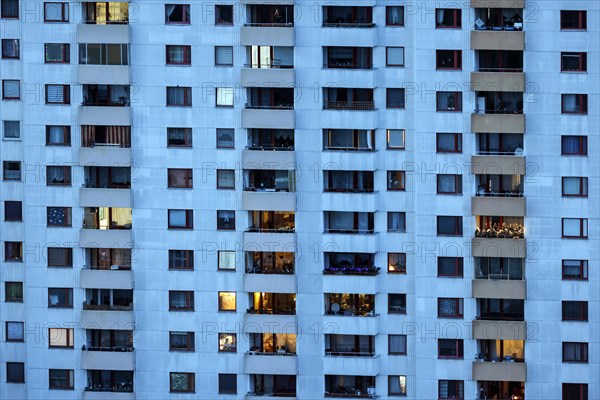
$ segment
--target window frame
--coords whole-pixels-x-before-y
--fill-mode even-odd
[[[406,108],[406,92],[405,88],[386,88],[386,109],[403,110],[407,109]],[[398,91],[402,94],[401,99],[399,102],[392,102],[390,97],[393,91]]]
[[[441,195],[463,195],[462,186],[462,175],[458,174],[436,174],[436,194]],[[455,190],[450,192],[445,192],[440,190],[440,177],[454,177],[454,184]]]
[[[2,137],[3,140],[14,141],[20,141],[21,139],[20,120],[2,120],[3,138]],[[9,126],[11,123],[16,124],[17,128],[17,136],[7,136],[7,132],[11,132],[10,126]]]
[[[235,210],[216,210],[216,218],[217,230],[220,231],[235,231],[236,229],[236,214]],[[233,213],[233,218],[229,220],[229,226],[227,227],[221,223],[222,218],[223,220],[222,213]]]
[[[589,222],[587,218],[561,218],[561,237],[567,239],[588,239],[589,231]],[[580,224],[579,232],[579,236],[565,235],[565,226],[564,224],[566,220],[579,220]]]
[[[587,31],[587,10],[560,10],[560,31]],[[580,26],[572,28],[568,27],[565,27],[564,24],[565,23],[564,18],[566,15],[566,13],[578,13],[579,25]]]
[[[561,181],[562,197],[574,197],[587,198],[589,192],[588,181],[589,183],[588,177],[561,177]],[[579,193],[575,194],[569,194],[565,193],[565,179],[579,179]]]
[[[407,345],[408,347],[407,339],[407,335],[405,334],[388,334],[388,355],[398,355],[403,356],[407,355]],[[392,351],[392,338],[393,338],[397,337],[402,339],[400,340],[404,342],[404,351]]]
[[[47,206],[46,209],[46,217],[47,227],[71,227],[72,225],[72,208],[70,207],[56,206]],[[50,217],[49,213],[51,209],[63,209],[65,213],[66,219],[65,224],[51,224],[50,221]]]
[[[437,318],[444,319],[464,319],[464,298],[438,297],[437,300]],[[454,314],[441,314],[441,308],[440,306],[443,301],[449,301],[447,300],[453,301],[455,308],[458,312]]]
[[[229,395],[233,395],[237,394],[237,374],[233,373],[219,373],[218,376],[218,393],[221,394]],[[235,388],[232,390],[222,390],[221,385],[222,383],[226,383],[227,382],[222,382],[221,379],[226,377],[231,378],[232,375],[235,378],[233,382],[235,383]]]
[[[192,86],[166,86],[166,107],[192,107]],[[173,90],[174,89],[183,90],[183,103],[179,104],[173,103],[169,103],[170,98],[169,97],[169,89]]]
[[[176,188],[177,189],[193,189],[193,168],[167,168],[167,188],[172,189]],[[172,180],[171,174],[175,173],[183,173],[183,178],[184,182],[185,182],[183,186],[177,186],[173,184],[173,181],[178,180],[176,179]]]
[[[4,221],[7,222],[22,222],[23,220],[23,212],[22,201],[6,200],[4,202]],[[14,203],[19,205],[19,209],[16,217],[7,218],[7,214],[8,216],[9,214],[6,207]]]
[[[436,132],[436,153],[449,154],[460,154],[463,152],[462,147],[462,133],[452,132]],[[454,145],[455,145],[453,150],[440,150],[440,139],[439,135],[454,135]]]
[[[221,45],[217,46],[214,46],[214,60],[215,66],[226,67],[233,67],[234,63],[234,61],[233,46],[228,46]],[[218,63],[217,52],[222,48],[230,48],[231,50],[231,63]]]
[[[5,281],[4,290],[5,290],[5,294],[4,301],[7,303],[23,303],[24,301],[24,287],[23,282],[17,281]],[[19,284],[20,286],[21,297],[12,297],[8,297],[9,292],[8,288],[10,283],[11,287],[13,285],[17,286],[17,288]]]
[[[10,263],[14,263],[18,262],[20,263],[24,262],[23,250],[24,250],[23,246],[23,242],[17,241],[4,241],[4,262]],[[9,258],[9,255],[12,255],[12,258]]]
[[[386,129],[386,149],[389,150],[406,150],[406,129]],[[401,147],[397,146],[390,146],[390,141],[391,133],[393,132],[398,132],[401,134],[402,138],[403,145]]]
[[[588,94],[563,93],[561,96],[561,114],[572,115],[588,115]],[[567,96],[576,96],[576,105],[579,100],[580,110],[578,111],[565,111],[565,100]]]
[[[237,342],[238,344],[237,337],[237,333],[222,332],[218,332],[218,352],[221,353],[237,353]],[[231,336],[235,338],[234,342],[234,346],[230,349],[226,349],[222,348],[221,343],[221,338],[226,336]]]
[[[25,363],[23,362],[6,362],[6,382],[9,383],[23,383],[23,385],[26,381],[25,376]],[[17,380],[13,378],[12,379],[9,377],[9,373],[11,370],[10,366],[19,366],[22,370],[22,376],[23,376],[22,380]]]
[[[233,313],[237,312],[237,292],[233,291],[218,291],[218,311],[221,312],[229,312]],[[229,294],[229,295],[233,294],[235,299],[234,309],[228,309],[224,308],[222,297],[222,295],[226,295],[224,294]]]
[[[436,49],[436,70],[449,71],[462,71],[462,50],[442,49]],[[440,62],[443,58],[442,56],[442,52],[453,52],[453,67],[446,67],[440,66]]]
[[[193,147],[193,143],[192,128],[180,127],[167,127],[167,148],[191,148]],[[186,142],[182,145],[169,144],[169,131],[170,129],[172,134],[174,129],[183,129],[184,135],[184,142]]]
[[[169,331],[169,351],[174,352],[195,352],[195,332],[191,331]],[[186,338],[186,343],[187,347],[185,349],[179,348],[174,348],[172,340],[173,334],[185,334]]]
[[[387,172],[386,170],[387,184],[387,191],[406,191],[406,171],[400,170],[388,170]],[[396,173],[399,173],[400,175],[399,187],[395,188],[391,181],[392,181],[395,176]],[[398,182],[396,181],[394,180],[394,182]]]
[[[438,400],[464,400],[464,380],[441,379],[438,382]],[[444,397],[441,397],[441,388],[443,383],[446,383],[448,387],[455,386],[454,391],[458,393],[463,393],[463,397],[452,397],[448,398]]]
[[[407,396],[407,376],[405,375],[388,375],[388,396]],[[402,389],[402,385],[400,385],[400,381],[404,380],[404,392],[401,391],[397,392],[392,391],[391,387],[391,383],[393,379],[398,379],[400,389]]]
[[[194,251],[185,249],[168,249],[168,271],[194,271]],[[173,261],[176,258],[180,258],[174,256],[175,252],[183,252],[182,255],[185,260],[185,266],[181,267],[176,267]]]
[[[49,327],[48,330],[48,349],[74,349],[74,328]],[[66,345],[53,345],[52,342],[53,335],[50,333],[54,330],[62,332],[60,336],[62,338],[63,333],[66,338]],[[71,345],[68,344],[71,343]]]
[[[460,359],[464,359],[464,340],[455,338],[439,338],[437,342],[438,342],[438,346],[437,357],[439,359],[453,359],[457,360]],[[454,350],[457,355],[445,355],[441,354],[442,346],[442,342],[454,342]]]
[[[588,156],[588,135],[561,135],[561,156]],[[579,152],[577,153],[567,153],[565,149],[566,143],[567,138],[578,138],[579,146],[578,144]]]
[[[66,84],[46,84],[45,87],[45,104],[48,105],[70,105],[71,103],[70,89],[70,85]],[[53,86],[62,87],[63,98],[62,102],[53,102],[49,100],[48,91],[49,87],[55,87]]]
[[[166,65],[177,66],[191,66],[191,49],[192,51],[191,45],[165,45],[165,50],[166,54],[165,55]],[[178,62],[170,61],[169,54],[170,48],[182,48],[184,57],[182,62]]]
[[[194,230],[194,225],[193,210],[191,209],[167,209],[168,219],[168,230]],[[186,221],[184,226],[172,225],[171,222],[171,211],[185,211],[185,217]]]
[[[7,160],[3,161],[3,180],[6,181],[22,181],[22,166],[21,161],[12,161]],[[18,169],[19,174],[17,178],[13,178],[9,177],[7,179],[7,172],[12,171],[18,171],[14,170],[7,168],[11,165],[18,165],[20,169]]]
[[[583,73],[587,72],[587,52],[561,52],[561,72],[574,73]],[[564,61],[566,56],[568,57],[577,56],[579,63],[579,68],[574,70],[572,69],[565,69]]]
[[[25,322],[23,321],[5,321],[5,342],[24,343],[25,341]],[[11,332],[11,328],[9,328],[10,324],[20,324],[21,328],[20,330],[21,336],[20,338],[16,339],[10,338],[9,333]]]
[[[67,146],[65,147],[71,146],[71,126],[67,125],[45,125],[46,135],[46,146]],[[63,143],[50,143],[50,128],[57,127],[62,128],[63,134]]]
[[[72,369],[63,369],[51,368],[48,370],[49,374],[49,387],[48,385],[49,390],[74,390],[74,370]],[[52,383],[53,379],[57,379],[52,377],[52,371],[57,371],[66,372],[66,380],[67,385],[66,387],[62,387],[52,386]]]
[[[51,165],[46,165],[46,186],[72,186],[72,170],[71,166]],[[65,179],[63,183],[57,183],[49,182],[50,174],[50,170],[55,168],[63,170],[63,174]]]
[[[436,112],[452,112],[461,113],[463,110],[463,104],[462,92],[458,91],[436,91]],[[455,108],[440,109],[440,95],[448,94],[454,96],[454,100]]]
[[[73,268],[73,248],[69,247],[47,247],[47,263],[49,268]],[[65,265],[55,263],[51,262],[54,258],[50,256],[50,250],[53,249],[64,250],[66,254],[65,259],[67,264]]]
[[[436,8],[434,13],[435,23],[435,29],[462,29],[462,10],[459,8]],[[454,25],[445,26],[438,22],[437,18],[438,10],[452,10],[453,14],[453,19]]]
[[[216,148],[219,149],[235,149],[235,129],[233,128],[216,128],[215,132],[216,136]],[[228,133],[232,133],[232,145],[230,146],[224,146],[219,144],[219,136],[220,134],[224,134],[225,130]]]
[[[407,315],[407,295],[404,293],[388,293],[388,305],[387,310],[388,314],[401,315]],[[404,306],[404,310],[399,311],[391,309],[391,302],[392,296],[400,296],[401,299],[403,299]]]
[[[169,372],[169,393],[195,393],[195,373],[191,372]],[[187,382],[188,390],[178,390],[173,388],[173,374],[181,375],[185,375]]]
[[[450,237],[460,237],[464,235],[463,219],[462,216],[453,216],[441,215],[443,216],[438,215],[436,218],[436,230],[437,236]],[[454,233],[440,233],[439,227],[440,223],[440,218],[453,218],[455,223],[456,228]]]
[[[405,7],[403,6],[386,6],[385,8],[386,20],[386,27],[404,27],[405,25]],[[390,20],[390,15],[388,11],[393,8],[397,8],[401,10],[402,20],[397,23],[392,23]]]
[[[70,64],[70,43],[44,43],[44,64]],[[62,60],[58,61],[48,60],[47,56],[48,52],[48,45],[61,45]]]
[[[5,19],[19,19],[20,17],[20,5],[19,0],[2,0],[1,3],[7,2],[16,3],[16,15],[11,15],[5,14],[5,10],[4,7],[0,7],[0,18]]]
[[[169,290],[168,293],[168,311],[174,311],[191,312],[195,311],[195,292],[192,290]],[[171,296],[177,293],[183,293],[185,296],[186,303],[185,307],[173,307],[171,303]]]
[[[406,52],[405,47],[401,46],[387,46],[385,47],[386,53],[386,67],[405,67],[406,61]],[[399,64],[390,63],[390,59],[389,54],[390,49],[402,49],[402,55],[403,63]]]
[[[44,23],[68,23],[70,18],[69,13],[69,3],[67,2],[44,2]],[[60,14],[61,19],[48,19],[48,16],[46,6],[48,4],[60,4],[61,6],[61,16]]]
[[[165,5],[165,25],[191,25],[191,4],[179,4],[169,3]],[[167,13],[167,6],[176,6],[174,7],[182,6],[182,21],[169,21],[169,17]],[[188,17],[186,20],[186,16]]]
[[[3,79],[2,82],[2,99],[5,100],[19,100],[21,99],[20,94],[21,96],[21,85],[20,80],[14,79]],[[16,96],[8,96],[6,93],[6,89],[5,84],[10,82],[15,83],[16,81],[18,89],[18,92]]]
[[[407,272],[407,257],[406,253],[399,252],[388,252],[387,254],[388,258],[387,269],[387,273],[396,274],[406,274]],[[395,256],[401,258],[398,261],[400,264],[403,260],[403,264],[404,268],[399,270],[390,270],[391,262],[390,258]]]
[[[217,169],[216,176],[216,188],[219,190],[235,190],[235,170],[233,169]],[[229,187],[230,186],[222,186],[220,185],[219,174],[224,172],[222,171],[228,171],[229,173],[233,171],[234,178],[233,182],[233,186]]]
[[[464,258],[456,256],[451,257],[447,256],[437,256],[437,277],[461,278],[464,277]],[[453,274],[442,274],[440,267],[441,264],[440,261],[446,259],[455,259],[454,262],[455,268]]]
[[[215,16],[215,26],[233,26],[235,18],[234,17],[234,9],[233,5],[229,4],[215,4],[215,10],[214,8]],[[230,22],[218,19],[219,15],[221,14],[219,8],[222,8],[220,7],[225,7],[230,8],[231,14],[231,20]]]
[[[587,301],[569,300],[562,300],[561,305],[561,320],[564,321],[587,322],[589,319],[589,305]],[[565,307],[569,305],[568,303],[578,304],[579,306],[580,315],[574,317],[566,316],[565,313]]]
[[[72,288],[58,287],[49,287],[48,290],[48,302],[47,307],[50,308],[73,308],[73,298],[74,294]],[[50,298],[51,296],[51,290],[54,291],[60,291],[60,292],[64,291],[63,296],[64,294],[67,300],[66,305],[58,304],[60,305],[55,305],[51,304]]]
[[[586,342],[562,342],[562,363],[586,364],[589,363],[589,344]],[[582,359],[565,359],[566,350],[567,345],[573,345],[579,347],[578,352],[583,355]]]
[[[588,400],[588,383],[562,383],[562,399],[575,400]],[[572,390],[569,390],[570,388],[573,389],[573,388],[579,391],[579,398],[577,399],[570,397]]]
[[[588,260],[583,260],[563,259],[561,263],[562,280],[579,281],[585,281],[589,280],[589,264]],[[572,277],[569,275],[565,275],[565,262],[570,262],[568,261],[579,262],[579,271],[580,269],[579,277]],[[573,265],[566,267],[575,267]]]
[[[1,58],[5,60],[19,60],[20,58],[20,40],[18,39],[4,38],[2,40],[1,38],[2,49]],[[16,55],[9,55],[5,53],[5,42],[10,42],[8,41],[13,41],[15,45],[13,45],[13,49],[16,49],[15,54]]]

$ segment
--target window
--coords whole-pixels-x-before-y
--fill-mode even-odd
[[[233,5],[215,5],[215,25],[233,25]]]
[[[463,236],[463,222],[461,216],[437,216],[437,236]]]
[[[437,261],[438,267],[438,277],[463,277],[463,266],[464,262],[463,257],[438,257]]]
[[[190,107],[192,104],[192,87],[178,87],[166,87],[167,101],[166,105],[171,106]]]
[[[216,131],[217,148],[221,148],[234,149],[234,129],[229,129],[217,128]]]
[[[166,45],[166,65],[191,65],[191,46],[187,45]]]
[[[584,321],[588,321],[588,303],[585,301],[562,301],[562,320],[565,321],[571,320]]]
[[[2,95],[4,100],[16,100],[20,99],[20,80],[2,80],[3,87],[2,88],[3,92]]]
[[[405,89],[395,89],[387,88],[386,91],[386,108],[390,108],[405,109]]]
[[[236,268],[236,260],[235,251],[218,251],[218,270],[225,270],[234,271]]]
[[[47,253],[48,261],[48,267],[73,267],[73,248],[48,247]]]
[[[45,43],[45,63],[70,63],[70,44],[54,43]]]
[[[72,211],[70,207],[47,207],[47,226],[65,226],[67,227],[71,226],[71,211]]]
[[[438,298],[438,318],[463,318],[463,298]]]
[[[192,147],[192,128],[167,128],[167,147]]]
[[[462,70],[462,50],[436,50],[436,70]]]
[[[439,8],[435,10],[436,28],[461,28],[461,9],[443,9]]]
[[[193,169],[176,169],[168,168],[168,188],[193,188]]]
[[[70,85],[46,84],[46,104],[70,104]]]
[[[5,326],[6,332],[6,342],[24,342],[24,322],[7,321]]]
[[[215,66],[233,66],[233,46],[215,46]]]
[[[561,52],[561,71],[566,72],[587,72],[587,53],[583,52]]]
[[[581,363],[588,363],[588,343],[576,342],[562,342],[562,362]]]
[[[588,220],[581,218],[562,218],[562,238],[588,238]]]
[[[561,94],[562,114],[587,114],[588,110],[588,98],[587,94]]]
[[[388,314],[406,314],[406,294],[388,294]]]
[[[67,369],[49,369],[49,389],[53,389],[70,390],[74,389],[74,371]]]
[[[452,358],[456,359],[458,358],[462,359],[464,356],[464,343],[463,339],[438,339],[438,358]]]
[[[20,121],[3,121],[4,135],[4,139],[19,139],[20,137]]]
[[[22,242],[16,242],[6,241],[5,244],[5,256],[4,260],[7,262],[23,262],[23,246]]]
[[[1,18],[7,18],[19,19],[19,0],[1,0],[1,5],[0,14]]]
[[[194,291],[169,291],[169,311],[194,311]]]
[[[21,163],[18,161],[3,161],[3,180],[21,181]]]
[[[404,26],[404,6],[386,6],[386,26]]]
[[[580,383],[562,383],[562,400],[588,400],[588,384]]]
[[[219,305],[219,311],[236,311],[236,292],[220,292],[218,293]]]
[[[5,282],[5,302],[23,302],[23,282]]]
[[[217,230],[235,230],[235,211],[231,210],[217,210]]]
[[[387,223],[388,232],[406,232],[406,212],[387,212],[388,220],[388,225]]]
[[[169,332],[169,351],[186,351],[191,352],[195,351],[195,332]]]
[[[437,99],[436,104],[437,108],[435,109],[439,112],[462,112],[462,92],[436,92]]]
[[[235,189],[235,170],[217,170],[217,189]]]
[[[173,270],[194,270],[194,254],[193,250],[169,250],[168,255],[168,269]]]
[[[70,146],[71,142],[71,130],[70,126],[46,126],[46,146]]]
[[[398,190],[402,191],[405,190],[405,171],[387,171],[387,190]]]
[[[567,197],[588,197],[588,177],[562,177],[562,196]]]
[[[25,383],[25,368],[24,363],[20,362],[7,362],[6,365],[7,383]]]
[[[51,348],[73,348],[74,346],[73,337],[74,339],[74,330],[71,328],[49,328],[48,332],[49,346]]]
[[[458,400],[464,400],[464,381],[458,380],[438,380],[438,400],[451,400],[449,399]]]
[[[5,201],[4,204],[5,205],[4,210],[5,211],[4,218],[5,221],[22,221],[22,201]]]
[[[388,378],[388,395],[393,396],[406,396],[407,392],[406,385],[406,376],[401,375],[399,376],[394,376],[390,375]]]
[[[19,48],[19,39],[2,39],[2,59],[19,59],[20,55]]]
[[[48,307],[65,308],[73,308],[73,289],[69,288],[48,288]]]
[[[386,47],[386,66],[403,67],[405,62],[404,54],[405,54],[405,47]]]
[[[47,185],[52,186],[52,185],[61,186],[71,186],[71,166],[46,166],[46,175]]]
[[[111,44],[81,43],[79,46],[79,64],[84,65],[128,65],[129,58],[128,51],[128,44]]]
[[[562,260],[562,276],[563,280],[588,280],[588,260]]]
[[[176,210],[172,209],[168,211],[168,229],[193,229],[193,210]]]
[[[446,174],[437,174],[437,194],[462,194],[462,175]]]
[[[218,87],[216,90],[216,107],[234,107],[234,88]]]
[[[574,156],[586,156],[588,152],[587,147],[587,136],[561,136],[561,155]]]
[[[388,273],[397,273],[406,274],[406,253],[388,253]]]
[[[44,22],[69,22],[69,3],[50,2],[46,2],[44,5]]]
[[[218,378],[219,384],[219,394],[237,394],[237,374],[219,374]]]
[[[233,353],[237,352],[237,335],[234,333],[219,333],[218,337],[219,341],[219,352],[229,352]]]
[[[405,148],[405,129],[387,129],[387,149],[391,149],[404,150]]]
[[[195,373],[170,372],[170,391],[174,392],[195,393]]]
[[[587,12],[584,10],[561,10],[560,14],[561,22],[561,30],[587,30]]]
[[[190,24],[190,5],[184,4],[165,4],[165,24]]]
[[[407,335],[388,335],[388,355],[407,355]]]

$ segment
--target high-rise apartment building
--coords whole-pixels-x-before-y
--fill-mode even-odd
[[[2,59],[0,227],[3,255],[0,271],[0,399],[158,400],[163,399],[414,399],[591,400],[600,398],[600,2],[589,0],[486,0],[454,1],[348,0],[325,2],[302,0],[159,0],[111,2],[0,0]]]

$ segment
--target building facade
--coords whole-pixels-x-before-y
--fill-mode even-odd
[[[0,271],[0,399],[296,399],[350,398],[587,400],[600,398],[599,261],[600,142],[600,3],[588,0],[473,0],[460,2],[353,0],[318,2],[302,0],[59,2],[0,0],[2,98],[0,156],[2,163],[0,240],[4,254]]]

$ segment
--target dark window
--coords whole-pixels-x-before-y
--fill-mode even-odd
[[[235,189],[235,170],[217,170],[217,189]]]
[[[221,148],[234,149],[234,129],[216,128],[216,138],[217,148]]]
[[[437,261],[438,267],[438,277],[463,277],[463,266],[464,262],[463,257],[438,257]]]
[[[441,70],[462,70],[462,50],[436,50],[436,69]]]
[[[444,174],[437,174],[437,194],[462,194],[462,175]]]
[[[170,372],[170,391],[174,392],[195,393],[195,373]]]
[[[20,139],[20,121],[14,121],[5,120],[3,121],[4,135],[4,139]]]
[[[49,369],[49,389],[71,390],[74,389],[74,371],[69,369]]]
[[[193,188],[193,169],[174,169],[168,168],[168,188]]]
[[[7,180],[14,181],[21,181],[21,161],[3,161],[3,178],[6,182]]]
[[[192,104],[192,87],[167,87],[166,90],[167,99],[166,104],[168,106],[173,106],[190,107]]]
[[[562,342],[562,362],[581,363],[588,363],[588,343],[578,342]]]
[[[47,254],[49,267],[73,267],[73,248],[48,247]]]
[[[562,177],[562,196],[567,197],[588,197],[588,177]]]
[[[52,186],[54,185],[59,186],[71,186],[71,166],[46,166],[46,175],[47,185]]]
[[[20,99],[20,80],[2,80],[2,98],[5,100],[16,100]]]
[[[70,126],[62,126],[46,125],[46,146],[70,146],[71,142],[71,130]]]
[[[44,5],[44,22],[69,22],[69,3],[57,2],[45,2]]]
[[[588,280],[588,260],[562,260],[562,276],[564,280]]]
[[[461,28],[461,9],[449,9],[437,8],[435,11],[436,28]]]
[[[562,94],[561,96],[562,114],[587,114],[588,110],[588,94]]]
[[[388,314],[406,314],[406,294],[388,294]]]
[[[4,260],[7,262],[23,262],[23,242],[18,242],[6,241],[5,244],[5,256]]]
[[[464,343],[463,339],[438,339],[438,358],[447,358],[462,359],[464,356]]]
[[[562,218],[562,238],[577,238],[588,239],[588,220],[581,218]]]
[[[464,400],[464,381],[458,380],[438,380],[438,400]]]
[[[166,45],[166,65],[191,65],[191,46],[187,45]]]
[[[169,258],[168,263],[168,268],[172,270],[194,270],[194,254],[193,250],[169,250],[168,254]]]
[[[0,13],[1,18],[7,18],[19,19],[19,0],[1,0],[1,9]]]
[[[462,112],[462,92],[436,92],[436,110],[439,112]]]
[[[462,153],[462,133],[436,133],[436,151],[439,153]]]
[[[402,191],[406,190],[405,179],[406,174],[405,171],[387,171],[387,190]]]
[[[233,25],[233,5],[215,5],[215,25]]]
[[[24,342],[24,322],[11,321],[7,321],[5,327],[6,342]]]
[[[2,59],[19,59],[20,55],[19,44],[19,39],[2,39]]]
[[[5,282],[5,302],[23,302],[23,282]]]
[[[186,351],[191,352],[195,351],[195,332],[169,332],[169,351]]]
[[[217,210],[217,230],[235,230],[235,210]]]
[[[583,52],[561,52],[561,71],[566,72],[587,72],[587,53]]]
[[[388,273],[397,273],[406,274],[406,253],[388,253]]]
[[[190,24],[190,5],[184,4],[165,4],[165,24]]]
[[[562,383],[562,400],[588,400],[588,384],[580,383]]]
[[[387,228],[388,232],[406,232],[406,212],[387,212]]]
[[[388,335],[388,355],[407,355],[407,335]]]
[[[404,12],[404,6],[386,6],[386,26],[404,26],[404,19],[405,21]]]
[[[69,207],[47,207],[47,226],[71,226],[72,222],[71,215],[73,210]]]
[[[169,311],[194,311],[194,291],[169,291]]]
[[[219,333],[218,337],[219,343],[219,352],[226,352],[237,353],[237,334],[233,333]]]
[[[54,84],[46,84],[46,104],[70,104],[70,85]]]
[[[22,201],[5,201],[4,204],[5,205],[4,210],[5,211],[4,218],[5,221],[22,221]]]
[[[168,229],[193,229],[193,210],[172,210],[168,210]]]
[[[70,44],[54,43],[45,43],[45,63],[70,63]]]
[[[6,378],[8,383],[25,383],[25,364],[21,362],[6,362],[6,374],[7,374]]]
[[[437,235],[450,236],[463,236],[463,222],[461,216],[437,216]]]
[[[192,147],[192,128],[167,128],[167,147]]]
[[[562,320],[566,321],[570,320],[581,321],[588,321],[588,303],[585,301],[562,301]]]
[[[219,374],[218,381],[219,379],[219,394],[237,394],[237,374]]]
[[[586,156],[588,152],[587,145],[587,136],[561,136],[561,155],[565,155]]]
[[[398,376],[390,375],[388,377],[388,395],[393,396],[406,396],[407,392],[406,376],[402,375]]]
[[[73,288],[48,288],[48,307],[65,308],[73,308]]]
[[[463,318],[463,298],[438,298],[438,318]]]
[[[388,88],[386,91],[386,107],[390,108],[405,109],[405,89],[401,88],[395,89]]]
[[[560,14],[561,22],[561,30],[587,30],[587,12],[584,10],[561,10]]]

